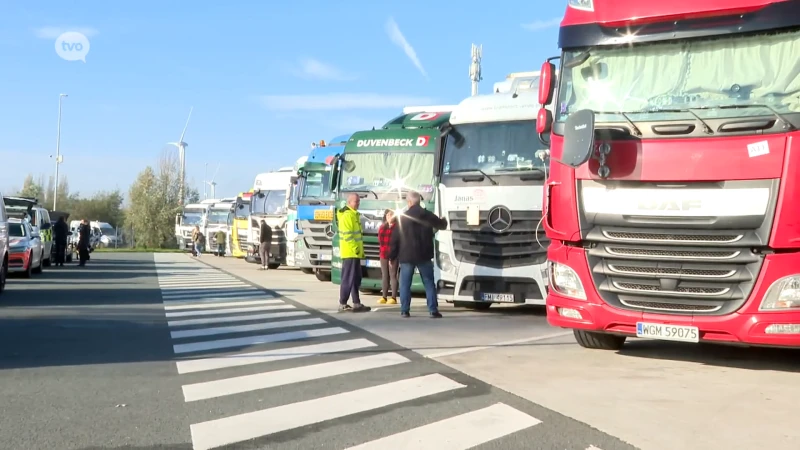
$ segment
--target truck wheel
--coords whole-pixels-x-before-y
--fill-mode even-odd
[[[626,336],[620,336],[602,333],[592,332],[582,330],[574,329],[573,332],[575,338],[579,345],[585,348],[591,349],[612,350],[620,350],[623,346],[626,340]]]
[[[331,280],[331,272],[324,271],[317,271],[315,275],[318,280],[322,282],[330,282]]]
[[[491,307],[492,303],[484,302],[471,302],[455,301],[453,306],[457,307],[470,309],[477,310],[486,310]]]
[[[274,269],[278,269],[280,266],[280,264],[278,263],[270,263],[269,265],[268,263],[268,268],[274,270]]]
[[[314,273],[314,269],[308,268],[301,268],[301,272],[304,274],[312,274]]]

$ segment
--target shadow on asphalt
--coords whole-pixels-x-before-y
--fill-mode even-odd
[[[621,351],[617,351],[619,355],[636,358],[642,358],[699,363],[705,365],[750,370],[763,370],[787,372],[800,372],[800,350],[794,349],[746,347],[727,345],[703,344],[684,344],[644,340],[629,339]],[[726,381],[720,380],[721,384]]]

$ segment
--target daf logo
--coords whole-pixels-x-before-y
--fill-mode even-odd
[[[334,234],[335,234],[332,228],[332,225],[327,225],[325,229],[325,233],[327,237],[332,238],[333,238]]]
[[[702,204],[701,200],[665,200],[661,201],[657,200],[643,200],[638,202],[638,209],[652,211],[684,211],[702,209]]]
[[[497,233],[502,233],[506,231],[511,227],[512,221],[510,210],[502,206],[497,206],[490,210],[488,216],[488,223],[491,229]]]

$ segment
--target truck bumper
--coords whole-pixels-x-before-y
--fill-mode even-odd
[[[296,251],[295,256],[298,267],[305,269],[317,269],[323,271],[331,271],[331,265],[332,251],[330,248],[326,249],[310,249],[304,248],[301,250]]]
[[[272,244],[270,251],[269,263],[280,264],[286,264],[286,249],[281,247],[280,245]],[[261,263],[261,259],[259,253],[259,244],[250,244],[248,247],[247,254],[245,260],[250,263]]]
[[[789,347],[800,348],[800,308],[777,311],[759,311],[761,302],[771,285],[783,277],[800,274],[800,253],[767,254],[752,293],[742,307],[734,313],[723,315],[675,315],[629,310],[613,307],[603,301],[592,282],[592,277],[584,251],[573,247],[568,247],[554,241],[547,252],[550,261],[567,266],[576,272],[581,282],[586,296],[585,300],[566,296],[551,288],[546,300],[548,322],[554,326],[628,336],[636,336],[638,322],[657,324],[698,327],[699,341],[750,346]]]
[[[436,262],[434,272],[439,299],[448,302],[512,303],[518,304],[545,305],[545,300],[547,293],[547,263],[537,265],[498,269],[466,263],[459,263],[449,272],[442,271]],[[513,294],[514,302],[494,302],[482,300],[481,293],[490,294]]]

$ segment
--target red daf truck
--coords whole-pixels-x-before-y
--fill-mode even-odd
[[[556,83],[556,66],[549,60],[542,66],[539,99],[542,106],[537,123],[540,139],[550,144],[551,167],[544,195],[543,225],[550,240],[547,315],[551,325],[572,329],[579,344],[586,348],[620,349],[628,336],[687,342],[710,342],[762,346],[800,347],[800,51],[800,0],[673,0],[662,2],[634,0],[570,0],[559,32],[560,64]],[[552,114],[544,107],[554,102]]]

